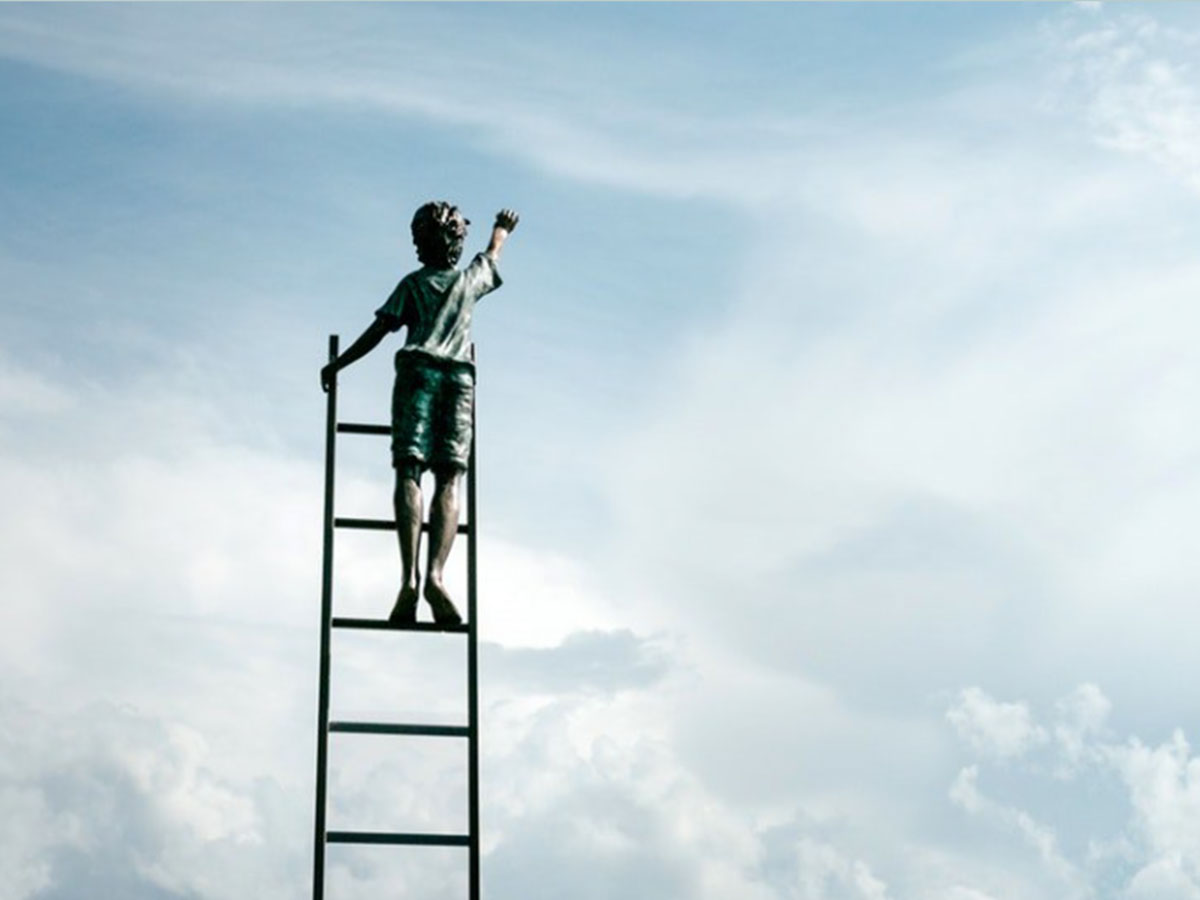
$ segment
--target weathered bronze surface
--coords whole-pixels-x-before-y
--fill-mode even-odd
[[[344,352],[321,370],[322,389],[328,390],[337,372],[369,353],[391,332],[406,328],[405,344],[397,353],[392,408],[392,459],[396,474],[394,500],[403,581],[389,619],[399,624],[416,622],[418,598],[423,596],[439,624],[458,624],[462,619],[446,590],[442,576],[458,526],[458,488],[470,450],[475,371],[471,353],[470,324],[476,300],[502,284],[496,265],[504,242],[519,222],[516,212],[506,208],[497,213],[487,248],[462,269],[457,269],[470,223],[453,204],[432,201],[417,209],[410,227],[421,267],[405,276],[362,334]],[[424,507],[420,475],[428,469],[434,476],[434,493],[429,505],[429,535],[424,586],[417,560]]]

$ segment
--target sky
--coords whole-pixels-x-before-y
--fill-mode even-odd
[[[1200,474],[1197,230],[1200,226],[1200,8],[1193,4],[0,4],[0,591],[0,900],[297,898],[311,891],[324,406],[318,378],[330,333],[352,341],[414,261],[407,224],[421,202],[451,199],[474,221],[467,251],[483,248],[496,209],[522,214],[499,265],[505,282],[477,310],[483,882],[489,900],[628,897],[661,900],[1170,900],[1200,899],[1200,663],[1196,656]],[[331,740],[330,828],[452,832],[466,828],[465,750],[439,741],[338,735]],[[367,633],[334,639],[333,717],[463,722],[461,638]],[[467,867],[461,849],[330,848],[328,898],[464,897]],[[398,586],[399,557],[386,533],[338,535],[334,606],[343,615],[383,616]],[[338,515],[388,516],[392,474],[379,439],[345,436],[339,446]],[[386,421],[394,339],[340,376],[343,419]],[[449,583],[462,596],[464,551],[456,547]]]

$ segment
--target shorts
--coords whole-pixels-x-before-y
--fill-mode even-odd
[[[471,449],[475,373],[473,363],[438,357],[423,352],[400,350],[395,357],[395,378],[392,402],[392,465],[398,468],[415,462],[422,470],[466,470]]]

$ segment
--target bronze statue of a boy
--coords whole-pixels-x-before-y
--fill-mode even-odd
[[[392,461],[396,474],[394,502],[402,566],[402,587],[388,619],[397,624],[415,623],[420,579],[417,562],[423,503],[420,480],[425,469],[433,472],[436,488],[430,504],[428,560],[423,593],[438,624],[457,625],[462,620],[444,586],[443,572],[458,526],[457,486],[471,451],[475,368],[470,355],[470,325],[475,302],[502,284],[496,265],[504,242],[519,220],[516,213],[506,208],[497,214],[488,247],[461,270],[457,269],[469,223],[451,203],[430,202],[417,209],[410,227],[421,267],[402,279],[366,330],[334,361],[321,368],[321,386],[327,391],[336,372],[372,351],[388,333],[407,327],[405,345],[396,353],[392,411]]]

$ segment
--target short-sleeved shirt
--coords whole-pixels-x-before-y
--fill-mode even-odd
[[[502,281],[492,258],[485,253],[478,253],[464,269],[438,269],[426,266],[405,276],[375,315],[384,319],[392,332],[407,325],[404,351],[417,350],[442,358],[470,361],[470,325],[475,304],[480,298],[501,285]]]

